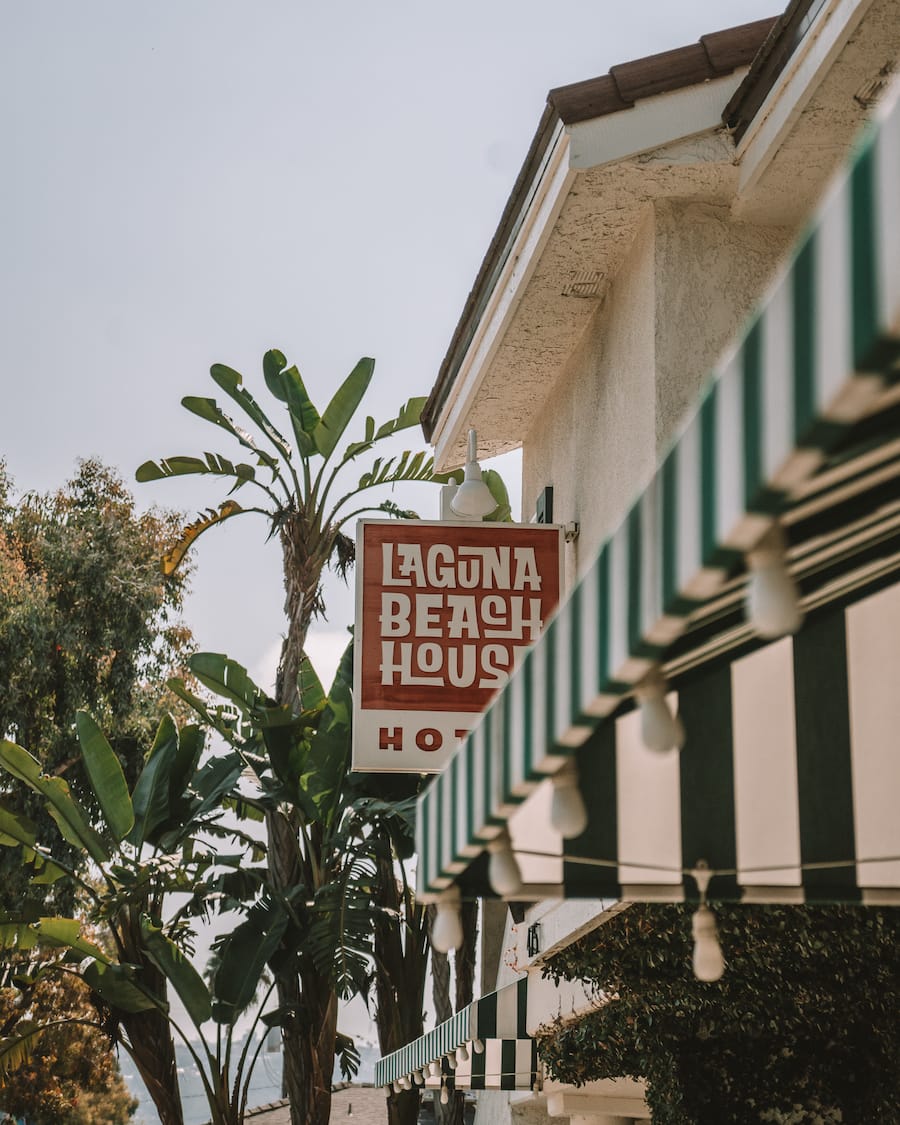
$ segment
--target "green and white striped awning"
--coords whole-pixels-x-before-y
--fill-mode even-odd
[[[897,863],[868,863],[900,856],[897,769],[888,762],[892,790],[887,812],[879,805],[876,855],[860,837],[871,811],[857,800],[856,771],[874,772],[866,695],[849,696],[845,668],[829,667],[828,686],[813,692],[821,635],[856,633],[842,607],[900,571],[900,115],[896,107],[882,118],[829,192],[809,229],[733,353],[715,371],[697,411],[624,521],[447,767],[418,801],[418,895],[430,901],[456,881],[465,894],[487,894],[484,847],[509,824],[517,853],[527,852],[513,814],[541,783],[577,753],[591,823],[585,863],[543,859],[537,880],[520,898],[552,893],[676,898],[684,894],[682,872],[703,858],[726,875],[714,880],[709,893],[802,896],[810,884],[840,899],[893,894],[900,881]],[[745,556],[777,520],[787,537],[790,567],[802,590],[808,622],[794,640],[770,646],[793,672],[783,681],[796,715],[796,736],[779,746],[781,760],[768,766],[761,750],[748,782],[739,687],[723,694],[725,681],[739,672],[721,663],[760,646],[740,616]],[[604,721],[632,706],[634,686],[659,664],[678,693],[689,740],[680,757],[626,765],[617,747],[629,720]],[[773,813],[771,837],[794,841],[784,852],[764,848],[746,819],[754,801],[778,810],[791,774],[795,780],[790,832]],[[669,832],[668,848],[633,849],[625,825],[639,823]],[[839,734],[818,722],[836,699],[861,733]],[[827,790],[841,791],[840,831],[829,836],[832,811]],[[699,751],[720,711],[718,750]],[[864,643],[859,659],[864,680],[878,660]],[[657,807],[647,795],[668,785],[670,798]],[[754,720],[770,707],[760,696]],[[811,730],[822,735],[805,751]],[[829,877],[811,874],[828,863]],[[881,679],[889,697],[897,686]]]
[[[434,1063],[441,1063],[441,1077],[425,1076],[424,1086],[435,1089],[445,1082],[458,1089],[479,1089],[530,1090],[536,1079],[536,1044],[526,1032],[527,976],[518,981],[473,1002],[449,1019],[408,1045],[377,1061],[375,1067],[375,1084],[386,1086],[403,1078],[412,1078],[416,1071],[426,1071]],[[452,1068],[447,1058],[462,1046],[467,1046],[468,1059],[459,1059]],[[476,1041],[484,1050],[475,1050]]]

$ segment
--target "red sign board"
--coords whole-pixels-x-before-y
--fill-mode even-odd
[[[415,521],[362,520],[358,529],[353,762],[355,769],[438,772],[509,675],[519,655],[538,638],[560,597],[562,531],[555,526]]]

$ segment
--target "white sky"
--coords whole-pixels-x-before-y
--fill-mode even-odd
[[[776,13],[775,0],[460,0],[443,4],[397,0],[310,3],[305,0],[0,0],[0,373],[0,451],[20,489],[54,487],[71,473],[78,456],[98,455],[129,478],[146,458],[213,449],[231,455],[228,439],[179,407],[184,394],[216,395],[207,368],[218,360],[237,368],[265,401],[260,360],[266,347],[279,346],[299,367],[320,407],[361,354],[377,357],[376,375],[366,408],[381,421],[413,394],[427,394],[538,121],[548,88],[604,73],[613,64],[695,41],[707,32]],[[188,616],[200,648],[228,652],[265,678],[272,670],[283,627],[279,550],[256,517],[245,517],[201,540]],[[195,512],[224,498],[211,480],[135,486],[139,499]],[[317,656],[323,666],[343,648],[353,597],[332,586],[328,627],[320,632]],[[438,514],[432,490],[420,485],[410,502],[426,517]]]

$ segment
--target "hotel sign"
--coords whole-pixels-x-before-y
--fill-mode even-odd
[[[556,526],[455,522],[362,520],[358,526],[353,769],[371,771],[438,772],[510,674],[519,655],[537,639],[559,601],[563,532]]]

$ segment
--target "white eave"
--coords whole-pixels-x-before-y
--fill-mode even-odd
[[[730,139],[722,136],[721,112],[747,72],[745,67],[729,75],[669,93],[640,100],[634,107],[566,127],[558,123],[543,163],[527,195],[519,227],[438,418],[432,436],[437,464],[443,471],[459,465],[464,458],[466,432],[474,424],[483,455],[501,454],[521,445],[553,375],[547,363],[562,362],[602,300],[607,283],[620,262],[622,246],[632,238],[640,211],[647,202],[670,188],[679,175],[691,177],[687,167],[708,164],[730,169],[733,150]],[[659,161],[649,160],[636,175],[628,176],[629,207],[617,211],[618,231],[605,220],[603,236],[591,240],[585,261],[577,261],[577,246],[566,247],[564,207],[602,214],[604,193],[620,193],[623,184],[612,176],[595,176],[594,171],[616,165],[636,173],[633,158],[659,152]],[[568,277],[577,277],[580,270],[605,279],[595,299],[574,299],[549,330],[541,332]],[[497,364],[498,354],[518,316],[522,340],[533,339],[533,350],[526,344],[527,354]],[[538,325],[522,306],[524,296],[545,286]],[[552,260],[550,272],[534,285],[535,271]],[[715,143],[679,146],[680,142],[705,136]],[[559,267],[564,261],[572,267],[560,274]]]

